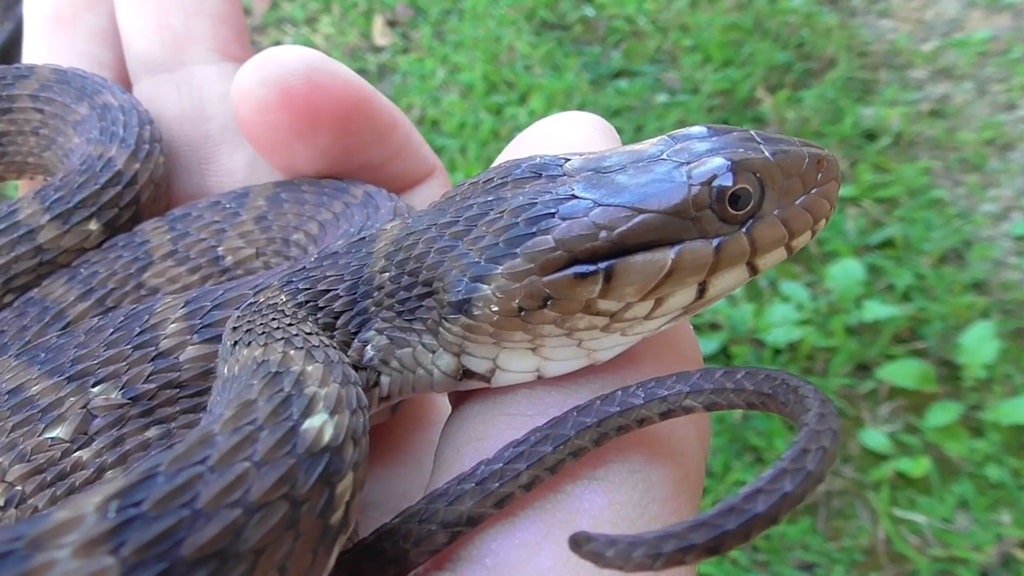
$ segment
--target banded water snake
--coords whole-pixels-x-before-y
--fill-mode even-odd
[[[636,428],[687,413],[735,409],[774,412],[798,423],[797,437],[777,465],[737,496],[694,520],[633,537],[577,533],[568,542],[575,552],[600,565],[626,570],[657,569],[696,561],[741,545],[782,518],[819,484],[836,456],[838,426],[834,406],[808,382],[782,372],[752,368],[710,368],[643,382],[597,398],[540,427],[432,493],[348,550],[341,549],[354,524],[353,503],[363,485],[371,414],[411,394],[507,385],[558,375],[610,359],[643,338],[705,308],[808,244],[836,209],[840,174],[837,160],[823,148],[795,138],[722,126],[695,126],[610,151],[525,158],[500,164],[459,185],[425,210],[414,211],[386,191],[358,182],[310,179],[271,183],[233,191],[141,223],[138,208],[160,197],[163,167],[158,130],[132,95],[89,73],[50,66],[0,67],[0,173],[8,179],[46,176],[44,187],[0,208],[0,545],[0,572],[7,574],[365,574],[404,574],[589,449]]]

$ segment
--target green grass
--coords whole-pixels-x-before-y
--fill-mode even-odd
[[[1024,209],[1016,187],[1023,173],[1019,103],[1024,97],[1024,53],[999,26],[1022,21],[1019,2],[984,2],[959,7],[960,13],[900,15],[898,10],[836,8],[825,2],[596,2],[571,5],[537,0],[499,5],[480,0],[451,5],[414,3],[415,18],[394,26],[395,42],[383,49],[371,43],[371,22],[379,3],[280,0],[261,25],[263,43],[296,42],[316,46],[363,73],[408,112],[459,180],[484,168],[509,138],[533,119],[562,109],[583,108],[605,115],[631,141],[695,122],[723,122],[784,131],[824,142],[844,160],[846,184],[840,214],[811,249],[697,319],[709,362],[777,366],[814,377],[841,405],[846,435],[840,463],[822,491],[795,516],[742,551],[705,563],[703,574],[791,573],[882,574],[1013,574],[1024,561],[1024,447],[1024,364],[1015,352],[1024,342],[1022,304]],[[710,503],[733,492],[775,459],[791,438],[787,428],[769,417],[725,415],[717,418],[707,497]]]
[[[838,402],[845,420],[841,460],[823,489],[799,513],[743,550],[703,565],[703,574],[1020,574],[1024,560],[1024,364],[1018,351],[1024,343],[1024,256],[1024,203],[1019,192],[1023,171],[1024,50],[1015,40],[1024,21],[1021,2],[956,2],[952,12],[915,6],[799,1],[599,1],[584,3],[467,1],[459,3],[413,2],[415,17],[393,26],[394,43],[374,47],[371,31],[374,14],[390,15],[394,3],[369,1],[279,0],[259,26],[263,44],[290,42],[312,45],[346,62],[381,88],[413,118],[458,180],[482,170],[518,130],[541,116],[564,109],[588,109],[611,119],[628,142],[697,122],[721,122],[782,131],[822,142],[842,157],[846,182],[840,212],[813,247],[696,319],[709,363],[778,366],[813,378]],[[709,503],[728,495],[769,465],[791,441],[788,428],[769,417],[721,415],[717,423],[706,497]]]

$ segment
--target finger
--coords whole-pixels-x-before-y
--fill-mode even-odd
[[[359,533],[365,535],[423,496],[431,473],[434,455],[442,427],[451,410],[445,396],[433,394],[414,397],[399,403],[388,420],[371,428],[368,473],[364,490],[360,495],[358,525]]]
[[[682,520],[698,512],[709,433],[707,417],[688,417],[635,432],[591,454],[515,504],[498,521],[488,523],[437,560],[439,565],[451,573],[474,573],[484,561],[500,573],[594,574],[598,570],[574,556],[567,546],[568,535],[580,529],[616,532],[642,531]],[[464,394],[452,399],[453,413],[446,424],[440,440],[431,485],[437,485],[493,453],[499,447],[537,425],[591,397],[642,379],[698,367],[702,364],[695,336],[687,324],[651,338],[610,362],[560,378],[519,386]],[[551,152],[554,145],[565,151],[597,150],[619,144],[613,129],[599,118],[579,112],[553,117],[532,127],[514,140],[502,156],[510,157],[538,151]],[[675,573],[692,573],[685,569]]]
[[[126,65],[131,75],[135,94],[155,118],[164,138],[172,206],[223,191],[276,178],[278,174],[256,154],[238,129],[230,96],[231,85],[238,68],[251,54],[250,38],[241,4],[236,0],[181,0],[177,2],[158,0],[114,0],[116,19],[121,33]]]
[[[23,34],[22,61],[30,63],[49,63],[84,69],[105,77],[125,87],[129,87],[129,79],[122,53],[121,44],[115,19],[112,0],[77,0],[71,3],[64,0],[33,0],[23,3]]]
[[[179,0],[175,2],[160,0],[114,0],[117,21],[124,46],[128,68],[133,76],[149,77],[164,74],[175,75],[186,69],[209,66],[230,68],[232,72],[252,54],[251,40],[242,4],[239,0]]]
[[[540,120],[516,136],[497,157],[494,164],[535,154],[553,154],[598,151],[620,145],[621,141],[614,127],[600,116],[584,111],[568,111],[552,115]]]
[[[285,176],[343,177],[366,181],[405,195],[406,201],[422,207],[449,187],[449,179],[440,161],[409,119],[381,93],[346,66],[312,49],[296,46],[279,46],[259,53],[243,66],[236,79],[233,95],[240,126],[256,150]]]

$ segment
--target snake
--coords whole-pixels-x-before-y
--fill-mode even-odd
[[[821,231],[836,210],[841,172],[837,157],[819,145],[790,136],[717,124],[690,125],[646,140],[596,152],[531,156],[498,164],[460,183],[424,209],[413,209],[387,190],[351,179],[291,178],[240,188],[147,218],[144,211],[166,195],[166,174],[159,128],[130,92],[91,72],[48,64],[0,66],[0,172],[6,180],[37,180],[39,187],[0,208],[0,574],[406,574],[424,564],[526,493],[599,446],[634,430],[689,414],[741,409],[777,414],[796,426],[792,444],[773,466],[736,494],[696,517],[638,534],[572,533],[566,546],[595,566],[629,572],[689,565],[743,546],[805,501],[824,480],[837,455],[839,421],[833,401],[810,382],[783,370],[758,367],[711,367],[660,376],[598,396],[542,424],[444,484],[363,537],[357,528],[358,500],[365,483],[370,428],[411,395],[508,386],[569,373],[610,360],[649,336],[684,321],[802,249]]]

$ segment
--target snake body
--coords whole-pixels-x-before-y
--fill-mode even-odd
[[[737,496],[696,519],[636,536],[575,533],[568,543],[576,553],[598,565],[636,572],[692,563],[743,544],[781,519],[820,483],[836,456],[838,425],[833,405],[809,383],[787,373],[753,368],[711,368],[653,379],[596,398],[544,424],[433,492],[350,548],[355,501],[364,483],[368,431],[374,414],[412,394],[509,385],[562,374],[612,358],[645,337],[699,311],[808,244],[833,214],[839,189],[839,163],[825,149],[795,138],[722,126],[695,126],[605,152],[532,157],[503,163],[456,187],[431,206],[416,212],[388,192],[364,183],[337,180],[289,180],[240,189],[142,221],[140,210],[161,198],[163,165],[159,134],[148,114],[130,94],[91,73],[52,66],[0,66],[0,173],[10,179],[46,176],[42,188],[0,208],[0,486],[0,574],[401,574],[409,572],[574,459],[628,431],[688,413],[737,409],[775,412],[799,425],[794,443],[778,464]]]

